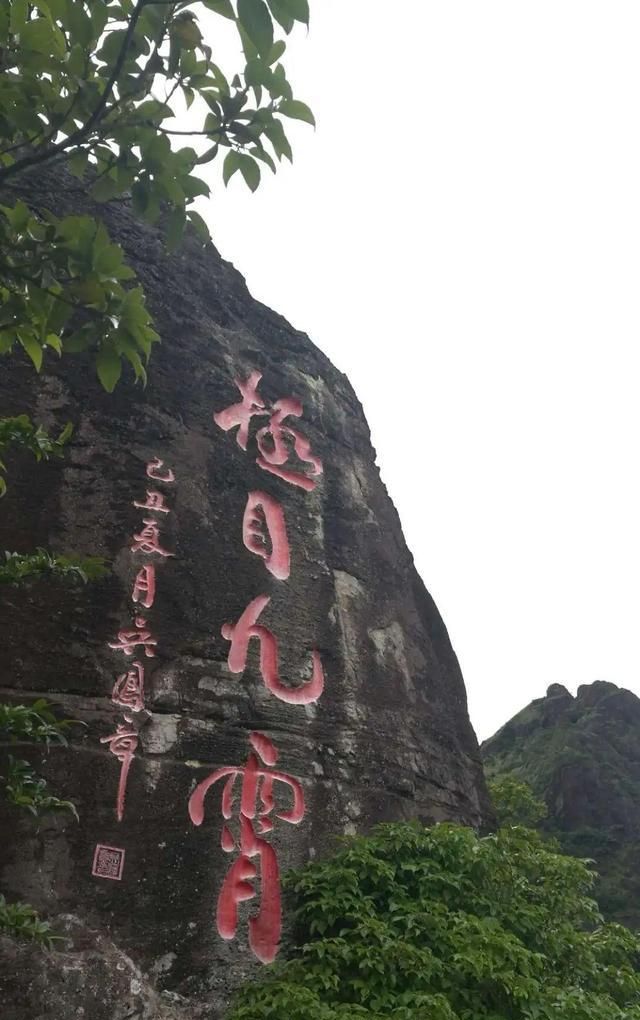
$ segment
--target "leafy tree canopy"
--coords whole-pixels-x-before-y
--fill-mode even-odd
[[[170,247],[178,244],[188,219],[207,238],[207,228],[191,204],[210,189],[195,171],[222,154],[225,184],[238,171],[253,191],[259,186],[262,165],[276,171],[276,160],[293,158],[284,126],[288,117],[314,124],[311,109],[294,97],[282,62],[287,36],[297,23],[309,24],[308,0],[65,0],[5,0],[0,6],[0,188],[48,165],[64,162],[99,203],[130,195],[135,211],[149,223],[162,222]],[[157,339],[141,286],[133,285],[135,275],[118,244],[113,242],[100,218],[84,215],[60,217],[15,200],[0,205],[0,354],[21,345],[39,371],[47,349],[58,354],[91,349],[103,387],[114,389],[126,360],[141,381],[153,344]],[[229,79],[215,61],[214,47],[206,42],[198,16],[205,12],[220,25],[224,19],[236,29],[244,56],[238,69]]]
[[[499,823],[503,825],[520,825],[532,828],[537,826],[547,815],[547,806],[543,801],[536,797],[531,787],[513,775],[503,775],[489,782],[489,790]]]
[[[379,826],[372,836],[353,839],[331,859],[313,863],[289,878],[288,888],[294,904],[294,946],[287,962],[274,964],[261,983],[245,986],[232,1007],[228,1020],[264,1020],[285,1017],[289,1020],[539,1020],[640,1020],[640,974],[635,968],[640,950],[640,939],[619,925],[602,926],[596,903],[589,896],[594,876],[582,861],[558,854],[535,832],[512,826],[482,839],[468,829],[449,824],[425,828],[416,823]]]

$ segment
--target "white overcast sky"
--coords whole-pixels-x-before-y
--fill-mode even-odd
[[[640,4],[637,0],[404,0],[311,0],[311,31],[299,30],[285,61],[296,95],[313,106],[319,129],[295,125],[295,164],[270,177],[253,197],[237,176],[225,192],[215,163],[209,175],[214,196],[202,209],[221,253],[243,273],[253,294],[302,329],[349,377],[365,407],[381,469],[420,572],[444,617],[466,681],[472,721],[482,740],[554,681],[571,688],[603,678],[640,692],[639,284],[640,274]]]

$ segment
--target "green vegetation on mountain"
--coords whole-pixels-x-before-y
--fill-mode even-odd
[[[312,862],[286,880],[294,918],[292,941],[284,954],[289,958],[268,968],[259,982],[244,986],[228,1014],[228,1020],[357,1020],[640,1020],[639,938],[619,925],[602,925],[596,903],[589,897],[594,877],[583,862],[561,854],[536,831],[507,823],[496,833],[481,838],[470,829],[446,823],[430,827],[407,823],[380,826],[372,835],[355,838],[330,859]],[[540,811],[532,796],[510,785],[496,797],[499,814],[505,819],[518,812]]]
[[[640,698],[606,681],[580,687],[575,698],[560,684],[551,685],[546,696],[531,703],[484,743],[482,750],[489,779],[511,775],[527,782],[547,807],[547,816],[535,824],[556,838],[565,853],[594,860],[599,877],[594,893],[605,917],[640,930],[640,872],[637,865],[640,854]]]

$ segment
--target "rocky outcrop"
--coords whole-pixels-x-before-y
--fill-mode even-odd
[[[265,868],[275,852],[282,870],[330,848],[333,838],[390,819],[455,820],[478,827],[490,813],[460,670],[443,622],[415,569],[394,508],[379,477],[364,415],[349,383],[307,338],[250,296],[240,275],[210,246],[204,250],[190,237],[178,254],[167,257],[158,232],[135,221],[125,204],[115,203],[104,212],[111,232],[126,248],[144,283],[162,340],[154,352],[147,389],[125,382],[110,396],[103,392],[82,357],[49,360],[40,378],[15,355],[4,364],[0,384],[4,414],[28,411],[47,426],[71,420],[77,429],[66,459],[39,465],[17,458],[11,463],[10,490],[1,508],[2,548],[25,551],[37,546],[108,558],[111,574],[85,588],[43,581],[6,593],[0,623],[3,698],[23,700],[44,695],[81,723],[68,747],[26,752],[59,794],[76,802],[81,823],[59,817],[38,823],[1,808],[3,830],[12,832],[0,851],[2,889],[46,912],[71,912],[125,954],[147,979],[217,1015],[231,988],[269,954],[260,925],[273,927],[274,903],[268,904],[253,933],[254,954],[247,947],[247,918],[259,908],[260,896],[241,904],[237,938],[224,941],[216,929],[216,902],[240,837],[237,799],[224,831],[218,782],[207,792],[200,815],[194,790],[216,770],[247,765],[278,770],[302,785],[275,782],[276,808],[256,802],[264,823],[249,818],[257,839],[241,891],[258,859]],[[42,178],[29,196],[33,203],[60,212],[78,209],[79,195]],[[99,1014],[78,984],[77,1005],[88,1016],[123,1017],[120,986],[105,982],[108,1009]],[[238,385],[252,378],[246,448],[233,406],[243,401]],[[144,565],[155,567],[155,594],[150,595]],[[223,925],[230,926],[235,885],[229,892]],[[269,632],[277,639],[278,672],[268,656],[273,647]],[[143,670],[145,707],[135,702]],[[263,875],[262,903],[273,877]],[[285,465],[273,445],[283,442]],[[294,397],[303,405],[277,404]]]
[[[600,876],[596,889],[596,896],[606,917],[640,929],[640,880],[636,872],[640,847],[640,699],[631,692],[604,681],[579,687],[575,698],[560,683],[549,687],[546,697],[533,701],[481,746],[489,776],[512,773],[525,780],[546,803],[549,814],[543,826],[558,838],[565,852],[592,859]]]
[[[40,944],[0,937],[0,1000],[3,1004],[3,1014],[14,1020],[48,1020],[52,1017],[98,1020],[195,1020],[204,1015],[204,1010],[175,993],[167,991],[159,993],[150,979],[98,929],[90,929],[72,914],[55,917],[56,942],[52,948],[44,950]],[[158,961],[153,978],[171,965],[171,953],[166,959]]]

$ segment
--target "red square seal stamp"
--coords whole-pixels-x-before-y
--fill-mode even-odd
[[[114,880],[121,880],[124,868],[125,850],[120,848],[97,844],[95,850],[93,861],[92,874],[97,877]]]

